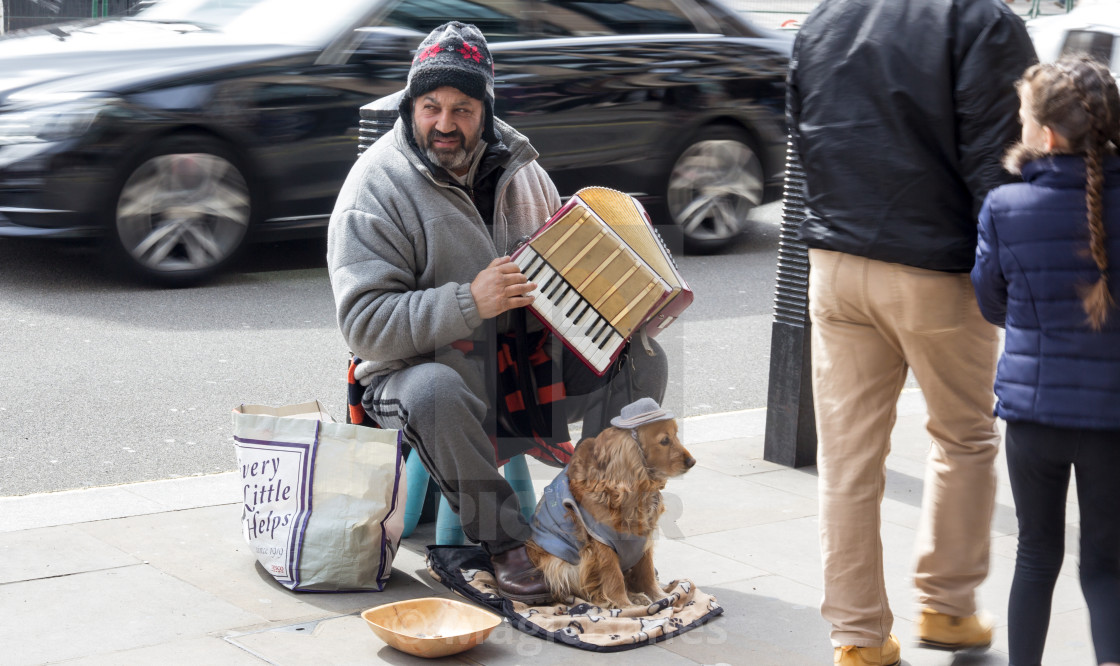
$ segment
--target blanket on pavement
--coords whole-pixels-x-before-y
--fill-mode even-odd
[[[532,607],[503,598],[498,594],[489,557],[480,546],[428,546],[427,557],[429,573],[437,580],[455,592],[507,618],[515,628],[533,636],[587,650],[599,652],[615,652],[652,644],[698,627],[721,614],[723,610],[714,597],[702,592],[688,580],[677,580],[667,587],[666,596],[647,606],[636,606],[620,609],[601,608],[577,599],[562,604]]]

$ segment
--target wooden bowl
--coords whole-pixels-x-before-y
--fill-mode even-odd
[[[419,657],[434,658],[459,653],[481,643],[502,620],[500,616],[466,603],[451,599],[439,598],[422,598],[386,604],[366,610],[361,614],[375,634],[393,648]]]

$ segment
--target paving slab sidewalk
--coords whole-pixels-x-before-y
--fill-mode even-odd
[[[432,538],[432,525],[423,525],[401,545],[387,589],[379,594],[294,594],[277,585],[257,564],[240,534],[239,490],[233,473],[208,476],[0,499],[0,663],[11,666],[37,664],[112,665],[282,664],[291,665],[433,663],[397,652],[380,641],[358,616],[362,610],[384,603],[423,596],[454,596],[427,575],[423,551]],[[530,637],[503,623],[479,648],[434,662],[496,666],[568,664],[725,665],[793,666],[832,663],[827,627],[817,611],[821,596],[815,468],[791,469],[763,461],[764,409],[684,419],[682,434],[699,465],[666,488],[667,510],[655,552],[658,569],[665,578],[687,577],[719,600],[726,613],[705,626],[666,641],[620,653],[596,654]],[[890,454],[882,533],[888,590],[906,665],[1006,665],[1006,602],[1014,563],[1016,523],[1002,455],[993,540],[991,575],[980,591],[983,605],[998,618],[994,649],[978,655],[935,652],[911,647],[916,609],[910,584],[911,552],[919,512],[927,442],[922,394],[908,389],[902,396]],[[1046,662],[1047,666],[1094,664],[1085,608],[1076,577],[1076,502],[1071,494],[1067,563],[1056,590]],[[531,469],[538,495],[555,471],[533,462]]]

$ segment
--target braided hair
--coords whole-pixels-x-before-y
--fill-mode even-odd
[[[1087,56],[1081,55],[1061,59],[1056,63],[1037,64],[1029,68],[1018,85],[1021,93],[1025,87],[1029,92],[1030,112],[1039,124],[1049,128],[1067,140],[1071,154],[1084,154],[1086,171],[1086,202],[1089,236],[1089,253],[1099,272],[1098,280],[1090,285],[1082,285],[1079,290],[1088,325],[1095,330],[1101,330],[1115,302],[1108,286],[1109,259],[1106,247],[1106,234],[1103,221],[1104,156],[1120,147],[1120,94],[1115,80],[1106,66]]]

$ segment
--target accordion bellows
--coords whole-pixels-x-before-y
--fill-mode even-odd
[[[638,200],[624,193],[598,186],[579,190],[536,234],[513,254],[513,259],[530,281],[538,283],[529,309],[597,374],[604,375],[627,341],[644,327],[651,337],[669,325],[694,299]]]

